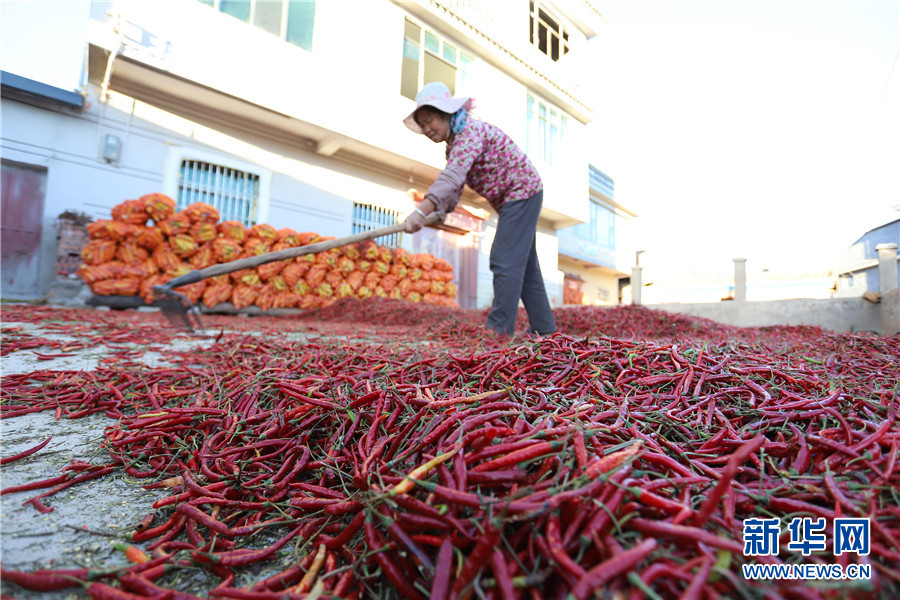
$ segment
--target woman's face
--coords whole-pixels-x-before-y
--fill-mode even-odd
[[[416,113],[415,118],[416,122],[421,128],[424,135],[436,143],[444,142],[448,139],[450,128],[450,115],[436,112],[423,108]]]

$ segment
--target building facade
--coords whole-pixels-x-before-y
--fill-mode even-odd
[[[882,287],[879,275],[879,259],[877,247],[881,245],[900,245],[900,219],[895,219],[871,230],[864,234],[839,257],[835,270],[836,281],[834,297],[854,297],[861,296],[867,292],[879,292]],[[896,267],[900,276],[900,261],[897,261]]]
[[[223,217],[337,236],[402,220],[412,209],[408,189],[426,190],[444,166],[443,147],[408,131],[401,121],[414,107],[415,92],[427,81],[444,81],[455,94],[476,97],[476,116],[499,126],[525,149],[542,174],[546,190],[538,234],[538,252],[552,303],[562,305],[565,261],[559,230],[591,221],[598,195],[588,170],[586,128],[595,111],[576,83],[587,61],[586,42],[603,28],[604,19],[592,2],[581,0],[482,2],[462,0],[280,0],[70,1],[49,12],[42,3],[3,3],[2,131],[4,238],[15,229],[15,246],[3,242],[4,297],[41,297],[53,281],[59,214],[75,212],[103,219],[120,201],[160,190],[184,205],[200,200],[216,205]],[[486,202],[467,188],[459,208],[444,227],[398,237],[387,242],[448,258],[456,269],[462,307],[486,307],[493,296],[487,258],[497,219]]]

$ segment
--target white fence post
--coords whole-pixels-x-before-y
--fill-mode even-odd
[[[876,244],[876,249],[878,260],[879,292],[883,295],[892,290],[898,288],[898,275],[897,258],[898,244],[894,243]]]
[[[746,258],[734,258],[734,301],[746,301]]]
[[[631,284],[632,305],[641,305],[642,275],[642,267],[638,266],[633,266],[630,280]]]

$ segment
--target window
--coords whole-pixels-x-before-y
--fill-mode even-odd
[[[551,166],[560,161],[565,149],[564,145],[568,126],[568,116],[562,111],[544,102],[529,94],[527,98],[527,115],[526,152],[530,158],[541,161],[545,164]]]
[[[231,220],[238,221],[247,226],[253,226],[257,222],[260,193],[260,175],[209,163],[193,160],[181,160],[177,198],[177,211],[195,202],[204,202],[213,206],[220,212],[220,220],[224,221]]]
[[[401,215],[399,211],[394,211],[371,205],[354,203],[352,226],[352,233],[354,234],[394,225],[401,221]],[[391,234],[374,239],[378,244],[393,248],[401,247],[402,233]]]
[[[580,238],[594,243],[606,249],[615,249],[615,213],[606,207],[596,202],[590,202],[590,217],[588,222],[575,226],[573,229],[574,234]]]
[[[438,81],[443,82],[454,96],[458,90],[465,90],[467,73],[471,71],[473,58],[454,44],[445,40],[436,34],[407,19],[405,23],[401,75],[401,95],[413,100],[423,84]]]
[[[313,29],[315,17],[315,0],[197,0],[204,4],[277,36],[284,40],[307,50],[312,50]]]
[[[554,61],[558,60],[569,51],[569,35],[556,17],[551,16],[549,12],[542,7],[540,2],[530,1],[529,37],[530,43],[536,46],[541,52],[549,57]]]

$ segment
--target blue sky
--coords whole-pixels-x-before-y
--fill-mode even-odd
[[[748,272],[767,269],[795,271],[829,269],[835,256],[870,228],[900,216],[893,206],[900,206],[900,63],[900,2],[894,1],[690,0],[597,2],[609,23],[590,44],[593,63],[586,81],[597,97],[598,113],[592,127],[592,161],[616,180],[616,198],[642,215],[635,223],[636,245],[648,251],[645,261],[673,271],[729,272],[734,257],[746,257]]]

